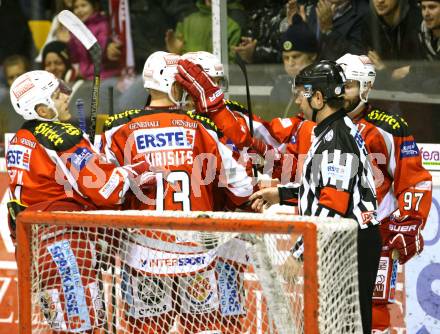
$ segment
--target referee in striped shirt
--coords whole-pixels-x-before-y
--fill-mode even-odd
[[[343,110],[345,77],[342,68],[333,61],[321,61],[304,68],[295,79],[297,101],[306,118],[317,123],[314,139],[303,166],[300,186],[268,188],[259,191],[252,196],[253,208],[258,211],[267,203],[298,205],[300,214],[312,216],[352,218],[359,223],[358,244],[358,268],[360,303],[364,333],[371,333],[372,296],[380,257],[381,241],[375,213],[377,205],[375,188],[371,166],[368,160],[364,142],[356,127]],[[302,247],[301,242],[296,245],[295,254],[300,256]]]

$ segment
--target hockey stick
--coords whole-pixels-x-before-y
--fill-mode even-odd
[[[94,143],[96,127],[96,119],[99,102],[100,75],[102,50],[96,38],[78,17],[68,10],[64,10],[59,13],[58,18],[61,24],[62,24],[79,40],[88,51],[91,57],[94,67],[94,76],[92,90],[91,108],[89,130],[89,134],[91,142]]]
[[[246,65],[240,56],[236,52],[236,62],[243,74],[245,80],[246,92],[247,102],[247,106],[249,122],[249,129],[251,137],[254,137],[253,117],[251,101],[247,72]],[[253,163],[253,168],[254,176],[257,177],[258,175],[257,168]]]

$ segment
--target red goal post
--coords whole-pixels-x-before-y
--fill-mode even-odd
[[[293,315],[295,323],[300,322],[298,331],[290,330],[285,319],[277,320],[278,314],[268,314],[264,326],[274,328],[273,333],[333,333],[336,327],[339,333],[354,333],[361,329],[357,282],[357,225],[353,220],[294,216],[288,215],[242,213],[196,212],[189,213],[166,211],[162,212],[116,211],[72,212],[25,212],[17,217],[17,253],[19,297],[19,326],[21,334],[36,333],[42,325],[35,321],[35,313],[38,308],[34,305],[39,287],[34,284],[42,270],[34,270],[40,254],[37,227],[46,228],[60,227],[78,228],[95,233],[101,229],[140,231],[165,231],[178,235],[182,230],[186,233],[205,233],[225,242],[233,238],[248,235],[256,236],[265,253],[262,262],[269,261],[278,250],[270,250],[269,244],[284,244],[283,263],[292,256],[287,250],[293,246],[299,234],[304,236],[304,260],[299,271],[292,274],[292,281],[279,269],[283,266],[279,263],[269,263],[266,270],[264,264],[250,264],[252,272],[271,271],[269,276],[258,276],[257,280],[265,300],[266,313],[277,312],[277,306],[269,301],[274,298],[278,304],[279,294],[272,298],[268,292],[281,289],[281,295],[287,296],[283,303],[301,304],[302,316]],[[115,324],[107,324],[104,331],[112,334],[111,327],[115,328]],[[301,290],[294,293],[292,285],[301,284]],[[283,239],[272,239],[272,235],[284,235]],[[297,301],[290,301],[296,295],[300,295]],[[223,234],[232,234],[223,240]],[[290,305],[284,305],[292,312]],[[251,309],[251,305],[246,305],[247,309]]]

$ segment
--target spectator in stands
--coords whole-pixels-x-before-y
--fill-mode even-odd
[[[181,21],[190,14],[197,10],[193,0],[130,0],[129,5],[131,29],[133,42],[136,72],[141,74],[146,59],[154,52],[158,50],[162,50],[166,49],[165,39],[159,37],[165,35],[168,29],[175,29],[177,22]],[[144,92],[143,84],[141,83],[140,88]]]
[[[237,52],[244,61],[248,63],[280,63],[282,58],[279,46],[280,44],[280,33],[288,29],[284,19],[286,19],[285,0],[261,0],[259,1],[254,1],[252,8],[249,12],[248,29],[243,34],[240,44],[232,48],[233,51]]]
[[[292,20],[292,24],[285,33],[282,34],[280,46],[281,46],[285,74],[280,75],[276,80],[269,99],[272,117],[293,117],[300,111],[295,101],[294,95],[292,93],[292,86],[294,78],[302,69],[315,61],[317,57],[318,49],[318,42],[315,36],[308,26],[299,15],[295,15]]]
[[[96,37],[103,51],[101,78],[103,80],[113,77],[118,77],[122,69],[121,65],[118,61],[117,55],[115,56],[115,47],[116,42],[111,41],[111,30],[106,16],[102,15],[99,10],[99,0],[74,0],[72,4],[74,13],[80,18]],[[93,64],[89,55],[86,49],[76,37],[71,36],[68,45],[72,59],[72,63],[78,63],[80,75],[87,80],[93,79]]]
[[[293,16],[299,14],[315,33],[320,43],[320,58],[334,60],[348,52],[358,54],[363,51],[362,30],[362,18],[368,13],[368,5],[365,1],[343,0],[320,0],[316,4],[311,1],[288,0],[284,10],[283,1],[266,1],[265,5],[250,16],[250,35],[255,37],[243,37],[240,45],[235,49],[247,63],[273,63],[281,60],[281,55],[278,49],[280,33],[284,31],[291,22]]]
[[[438,94],[440,90],[440,22],[440,0],[418,0],[421,10],[422,17],[423,19],[418,33],[419,41],[419,50],[421,50],[423,61],[413,66],[417,76],[414,81],[417,89],[422,92],[429,93],[434,93]]]
[[[199,10],[191,14],[178,23],[176,27],[176,31],[168,30],[165,37],[167,48],[170,53],[182,54],[187,52],[204,51],[212,52],[212,19],[211,0],[197,0],[196,5]],[[241,29],[237,22],[228,16],[227,30],[228,34],[229,57],[232,61],[234,58],[234,52],[232,48],[239,43],[241,35]]]
[[[52,20],[51,26],[49,32],[47,36],[44,44],[35,60],[38,63],[42,63],[43,59],[43,53],[42,55],[44,49],[47,44],[53,41],[59,41],[67,43],[70,39],[70,34],[68,30],[63,25],[59,23],[58,18],[58,13],[64,10],[72,10],[72,4],[73,0],[63,0],[61,1],[56,1],[54,11],[55,14]]]
[[[316,4],[306,5],[304,9],[305,19],[310,27],[315,32],[320,44],[320,59],[335,60],[346,53],[361,54],[364,50],[362,38],[362,31],[363,27],[362,22],[364,17],[368,12],[368,5],[365,1],[351,0],[320,0]]]
[[[10,102],[9,93],[0,97],[0,142],[3,142],[4,134],[8,132],[14,132],[18,130],[23,122],[21,118],[16,116],[13,108]],[[3,64],[3,74],[6,80],[7,87],[9,89],[15,79],[30,69],[29,60],[25,57],[21,55],[11,55],[4,60]]]
[[[12,82],[19,76],[24,73],[28,71],[30,67],[28,59],[26,57],[16,54],[18,55],[12,55],[6,58],[3,63],[3,69],[4,75],[8,88],[12,85]]]
[[[440,0],[418,0],[421,8],[421,12],[423,19],[420,29],[419,34],[419,39],[422,49],[424,58],[432,61],[436,60],[440,60]]]
[[[42,61],[43,69],[55,75],[58,79],[62,79],[63,81],[71,86],[77,81],[78,75],[76,70],[71,64],[70,55],[66,43],[59,41],[52,41],[45,46],[42,53]]]
[[[373,61],[377,72],[376,87],[386,87],[392,80],[393,89],[405,89],[411,81],[411,66],[410,61],[421,59],[421,53],[418,44],[418,32],[421,22],[421,18],[420,9],[409,0],[373,0],[369,3],[372,9],[365,22],[366,26],[364,40],[369,50],[368,57]]]

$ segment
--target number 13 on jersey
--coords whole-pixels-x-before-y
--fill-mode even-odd
[[[181,210],[184,211],[191,211],[190,190],[190,177],[186,171],[173,171],[166,175],[163,173],[157,173],[156,176],[157,185],[156,204],[156,211],[161,211],[172,208],[165,208],[165,197],[171,195],[173,203],[179,203],[182,205]],[[167,193],[172,191],[172,194]]]

